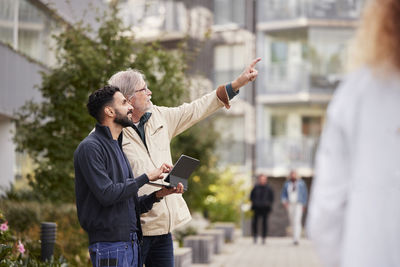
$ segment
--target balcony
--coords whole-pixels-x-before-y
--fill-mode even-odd
[[[219,164],[222,166],[231,165],[244,165],[246,160],[245,157],[246,153],[245,148],[246,146],[244,141],[224,140],[220,140],[217,145],[216,152],[219,158]]]
[[[274,0],[259,0],[257,10],[258,22],[267,22],[283,20],[293,20],[301,18],[316,19],[343,20],[357,20],[365,0],[294,0],[290,1]]]
[[[293,168],[300,169],[314,169],[314,160],[319,138],[315,137],[303,137],[298,138],[282,137],[274,137],[270,139],[262,139],[257,142],[257,168],[264,169],[279,169],[288,170]]]
[[[310,64],[304,62],[296,64],[277,63],[261,67],[260,72],[261,75],[258,76],[257,91],[257,95],[272,95],[297,94],[306,93],[324,95],[331,95],[339,84],[342,75],[334,74],[313,74],[311,69]]]
[[[186,8],[183,2],[159,0],[152,0],[148,1],[128,1],[120,5],[121,9],[121,14],[126,24],[132,26],[136,37],[139,39],[175,39],[183,38],[188,31],[187,12]]]

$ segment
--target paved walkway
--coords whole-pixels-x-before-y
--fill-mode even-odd
[[[265,267],[320,267],[318,260],[313,249],[310,241],[305,239],[301,239],[299,246],[294,246],[290,238],[268,238],[265,245],[260,244],[253,244],[252,238],[246,237],[241,237],[236,239],[234,243],[225,245],[222,253],[218,255],[214,255],[211,264],[193,264],[192,267]]]

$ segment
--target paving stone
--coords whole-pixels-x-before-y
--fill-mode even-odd
[[[285,237],[275,237],[267,238],[266,244],[254,244],[252,238],[246,237],[241,237],[236,239],[234,243],[225,244],[222,253],[214,256],[211,263],[207,264],[192,264],[192,267],[276,267],[322,267],[319,263],[311,242],[306,239],[301,239],[298,246],[293,245],[291,238]]]

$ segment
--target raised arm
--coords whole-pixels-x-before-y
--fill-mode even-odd
[[[258,58],[253,60],[235,80],[228,84],[219,86],[216,90],[202,97],[195,100],[190,103],[186,103],[178,107],[172,108],[163,108],[162,111],[163,115],[168,122],[169,133],[169,137],[172,138],[210,115],[219,109],[224,106],[228,109],[230,107],[229,100],[237,94],[239,89],[251,81],[255,80],[259,72],[255,68],[256,64],[262,59]]]
[[[261,61],[261,58],[257,58],[253,60],[237,78],[232,82],[232,86],[235,91],[237,91],[251,81],[254,81],[256,78],[258,74],[258,72],[255,68],[256,64],[260,61]]]

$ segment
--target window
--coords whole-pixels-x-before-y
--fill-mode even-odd
[[[217,144],[216,151],[219,157],[219,163],[223,166],[229,164],[237,164],[241,165],[245,164],[246,155],[245,148],[245,130],[244,125],[245,125],[243,116],[227,116],[223,115],[216,117],[215,122],[215,129],[219,129],[218,130],[220,134],[220,139]]]
[[[302,132],[303,136],[312,137],[319,137],[321,133],[322,127],[322,118],[318,116],[303,116],[302,119]]]
[[[271,118],[271,136],[274,137],[285,136],[286,134],[286,130],[287,116],[285,115],[272,115]]]
[[[218,25],[229,24],[233,23],[243,27],[245,23],[245,0],[214,0],[214,23]]]
[[[132,26],[136,36],[140,38],[159,38],[161,35],[172,32],[178,32],[183,33],[187,31],[188,27],[188,16],[184,2],[171,0],[131,0],[129,1],[119,2],[120,14],[124,21],[125,25]]]
[[[10,44],[13,44],[13,32],[14,24],[13,26],[14,20],[15,8],[18,8],[17,3],[16,1],[12,0],[4,0],[0,1],[0,41]]]
[[[309,38],[307,50],[307,55],[311,68],[311,86],[314,88],[318,88],[322,89],[327,88],[335,88],[343,75],[347,56],[347,50],[348,44],[354,34],[354,30],[350,29],[337,29],[313,28],[309,32]]]
[[[283,42],[272,42],[270,47],[271,49],[271,62],[274,63],[284,63],[287,61],[288,57],[288,47],[287,43]]]
[[[246,62],[245,59],[245,49],[244,45],[219,45],[214,48],[214,67],[215,71],[214,78],[214,87],[231,81],[238,76],[242,72]]]
[[[2,0],[0,3],[0,41],[14,46],[14,48],[31,57],[46,64],[51,65],[55,62],[55,57],[50,48],[56,42],[50,38],[57,26],[56,22],[45,12],[37,7],[27,0]],[[18,21],[15,20],[17,17]]]

